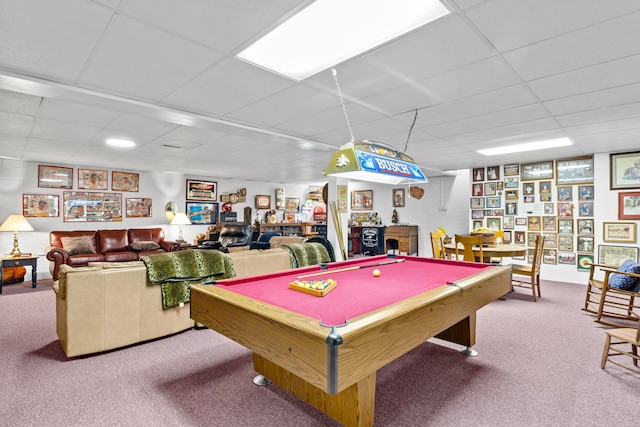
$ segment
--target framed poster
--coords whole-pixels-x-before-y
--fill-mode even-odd
[[[623,219],[634,220],[640,220],[640,192],[618,192],[619,199],[618,206],[618,219],[623,220]]]
[[[549,231],[556,232],[557,230],[557,220],[555,216],[543,216],[542,219],[542,230],[545,231]]]
[[[541,231],[541,217],[539,216],[528,216],[527,219],[527,230],[532,231]]]
[[[84,169],[78,168],[78,189],[108,190],[108,173],[106,170]]]
[[[590,217],[594,216],[594,202],[579,202],[579,216],[582,217]]]
[[[484,172],[485,172],[484,168],[474,168],[472,172],[473,174],[473,179],[472,177],[473,182],[484,181]]]
[[[202,181],[186,179],[186,200],[195,200],[202,201],[213,202],[217,201],[217,182],[207,181]]]
[[[487,168],[487,180],[494,180],[496,181],[500,179],[500,166],[490,166],[488,167]]]
[[[607,242],[630,243],[636,242],[636,223],[632,222],[603,222],[603,241]]]
[[[620,266],[625,261],[629,259],[634,262],[638,262],[639,247],[625,246],[599,245],[598,248],[598,263],[611,266]]]
[[[362,191],[351,191],[351,210],[371,210],[373,206],[373,190],[366,190]]]
[[[122,221],[122,193],[116,193],[76,191],[75,191],[63,191],[63,220],[66,222],[111,222]]]
[[[503,186],[505,187],[503,188],[519,188],[519,178],[517,177],[505,177],[503,182],[504,182]]]
[[[393,207],[405,207],[405,189],[403,188],[396,188],[392,190],[392,199]]]
[[[519,164],[511,164],[509,165],[504,165],[504,175],[505,177],[514,176],[519,176]]]
[[[592,156],[569,159],[559,160],[556,161],[556,184],[559,185],[586,184],[594,183],[594,173],[593,156]]]
[[[186,202],[185,212],[192,224],[213,224],[217,222],[218,214],[218,203],[189,202]]]
[[[591,266],[594,262],[594,258],[593,255],[585,254],[578,254],[577,266],[577,270],[580,271],[590,271],[591,267]]]
[[[518,226],[526,226],[527,224],[527,218],[523,217],[516,217],[515,220],[515,225]]]
[[[514,217],[512,216],[504,216],[503,219],[503,229],[506,230],[511,230],[515,228],[514,219]]]
[[[591,236],[583,236],[579,235],[577,238],[577,248],[578,252],[593,253],[594,251],[594,238]]]
[[[482,197],[474,197],[470,198],[470,208],[473,209],[484,209],[485,207],[485,199]]]
[[[573,251],[573,235],[567,235],[559,234],[558,237],[558,249],[562,251],[569,251],[567,252]]]
[[[510,190],[505,190],[505,200],[518,200],[519,198],[519,190],[515,189],[508,189]]]
[[[280,210],[284,210],[285,208],[285,192],[284,188],[276,188],[275,191],[275,199],[276,209]]]
[[[568,234],[573,234],[574,230],[573,229],[573,219],[566,219],[560,218],[562,219],[558,219],[558,231],[559,233]]]
[[[610,154],[610,190],[620,189],[640,188],[640,152],[628,152],[626,153]]]
[[[593,201],[594,199],[594,186],[592,185],[580,185],[582,186],[578,186],[578,200],[581,201]]]
[[[572,218],[573,216],[573,204],[569,202],[560,202],[562,203],[557,203],[557,215],[558,217],[567,218]]]
[[[111,186],[112,190],[116,191],[131,192],[139,192],[139,173],[121,172],[112,171],[112,181]]]
[[[43,188],[52,188],[73,189],[73,168],[55,166],[39,165],[38,168],[38,187]]]
[[[539,184],[539,193],[542,194],[551,194],[551,181],[540,181]]]
[[[126,210],[126,217],[152,217],[152,198],[128,198],[125,200]]]
[[[524,181],[534,180],[553,179],[554,175],[553,165],[553,161],[542,162],[525,164],[521,164],[521,180]]]
[[[523,194],[526,195],[533,195],[535,194],[535,190],[534,183],[526,182],[524,183],[523,184]]]
[[[576,255],[575,253],[567,252],[559,252],[558,255],[558,264],[573,265],[577,264],[576,263]]]
[[[573,200],[572,191],[572,187],[570,186],[564,186],[560,187],[557,187],[557,200],[560,202],[564,202],[571,201]]]
[[[481,183],[477,183],[472,185],[472,195],[475,196],[483,196],[483,184]]]
[[[487,196],[495,196],[497,193],[497,186],[495,182],[488,182],[484,184],[484,195]]]
[[[23,194],[23,209],[22,214],[26,217],[59,217],[59,195],[31,194]]]
[[[594,233],[593,219],[577,219],[577,227],[578,233],[576,234],[593,235]]]
[[[299,212],[300,208],[300,199],[298,198],[285,198],[285,212]]]
[[[487,197],[486,200],[486,208],[491,209],[500,208],[501,204],[501,199],[500,195],[495,197]]]
[[[270,209],[271,207],[271,196],[267,195],[256,195],[255,198],[255,205],[256,209]]]
[[[493,217],[495,218],[486,218],[486,227],[491,231],[496,231],[501,230],[501,218],[497,217]]]

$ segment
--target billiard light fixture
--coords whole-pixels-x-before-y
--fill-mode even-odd
[[[10,214],[4,222],[0,227],[0,231],[4,231],[5,232],[10,231],[14,231],[14,236],[13,251],[8,255],[15,257],[19,257],[23,255],[31,255],[29,254],[23,254],[20,250],[18,244],[18,231],[34,231],[33,227],[28,222],[23,215],[17,214]]]
[[[176,240],[177,243],[187,243],[183,237],[183,225],[190,225],[191,221],[190,220],[185,213],[181,212],[177,212],[174,216],[170,223],[172,225],[178,225],[179,229],[179,234]]]
[[[394,39],[450,13],[448,9],[438,0],[348,0],[316,0],[238,54],[237,57],[261,67],[299,81]]]
[[[373,182],[396,185],[414,183],[429,182],[420,168],[416,165],[411,157],[388,146],[378,142],[359,141],[346,143],[334,153],[323,175]]]

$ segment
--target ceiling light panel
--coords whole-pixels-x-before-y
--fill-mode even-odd
[[[400,36],[449,13],[448,9],[437,0],[397,0],[393,2],[386,0],[318,0],[291,18],[240,53],[238,57],[259,66],[299,81]]]

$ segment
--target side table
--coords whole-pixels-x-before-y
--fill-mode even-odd
[[[2,277],[2,274],[5,267],[27,266],[31,266],[32,272],[32,288],[36,288],[37,284],[37,267],[38,255],[33,255],[31,256],[19,256],[21,257],[4,256],[0,257],[0,277]],[[2,292],[2,280],[0,280],[0,295]]]

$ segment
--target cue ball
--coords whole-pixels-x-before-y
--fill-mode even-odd
[[[380,270],[376,269],[374,270],[373,271],[373,276],[375,277],[379,277],[381,273],[380,274]]]

